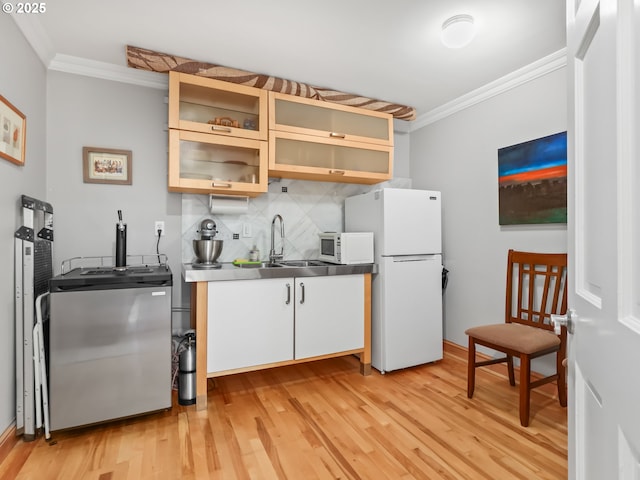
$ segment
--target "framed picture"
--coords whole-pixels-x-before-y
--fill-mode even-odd
[[[25,161],[26,131],[26,117],[4,97],[0,95],[0,157],[18,165],[24,165]]]
[[[83,147],[83,179],[85,183],[96,183],[109,184],[132,185],[132,152],[129,150],[122,150],[102,148],[87,147]]]
[[[509,225],[557,223],[567,223],[567,136],[565,131],[555,134],[503,148],[498,150],[499,200],[499,225]]]

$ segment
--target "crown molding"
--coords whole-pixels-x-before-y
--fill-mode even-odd
[[[402,121],[394,122],[394,130],[398,133],[409,133],[454,114],[458,112],[566,66],[566,49],[562,49],[490,83],[426,113],[411,122]],[[98,78],[166,90],[168,86],[168,78],[165,74],[136,69],[57,53],[49,63],[48,68],[52,70]]]
[[[36,15],[23,15],[11,14],[13,20],[44,65],[47,69],[132,84],[147,87],[165,90],[169,87],[167,75],[159,73],[146,71],[62,54],[56,54],[52,43],[41,24]],[[2,4],[7,3],[2,0]]]
[[[168,77],[166,74],[136,69],[104,62],[97,61],[61,54],[56,54],[47,67],[51,70],[97,78],[164,90],[168,89]]]
[[[410,123],[410,131],[412,132],[463,110],[512,89],[566,66],[566,48],[562,49],[486,85],[455,99],[420,116],[414,121]]]

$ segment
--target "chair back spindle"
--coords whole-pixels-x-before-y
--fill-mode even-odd
[[[507,289],[505,319],[506,323],[518,323],[553,331],[551,320],[551,314],[565,314],[567,307],[567,291],[566,254],[532,254],[525,252],[510,251],[509,255],[507,275],[507,284],[513,287]],[[515,295],[516,301],[513,301]]]

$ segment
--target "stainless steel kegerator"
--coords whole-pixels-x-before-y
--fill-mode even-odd
[[[171,408],[171,305],[172,273],[163,254],[132,264],[130,260],[126,267],[94,266],[96,260],[112,261],[113,257],[95,257],[71,259],[63,263],[63,273],[50,279],[50,347],[49,352],[50,374],[50,408],[51,430],[65,429]],[[75,266],[87,261],[90,267]]]
[[[345,231],[374,231],[375,262],[378,266],[378,273],[372,278],[372,365],[382,373],[442,359],[443,328],[442,323],[442,282],[441,193],[436,191],[384,188],[345,199]]]

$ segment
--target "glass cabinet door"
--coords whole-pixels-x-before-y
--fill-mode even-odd
[[[374,184],[391,178],[392,172],[393,154],[392,147],[388,147],[370,144],[367,148],[363,148],[362,144],[344,141],[339,143],[333,142],[329,139],[316,138],[313,142],[309,136],[277,132],[271,132],[270,138],[269,165],[269,171],[271,176],[291,178],[312,179],[328,181]]]
[[[194,131],[219,135],[266,140],[268,128],[267,106],[268,98],[265,90],[177,72],[169,72],[169,128]]]
[[[270,110],[270,129],[317,136],[328,138],[386,145],[393,145],[393,125],[391,115],[368,110],[282,94],[269,92]]]
[[[253,195],[267,191],[267,165],[266,161],[267,147],[266,142],[245,139],[223,138],[201,133],[170,130],[169,173],[169,189],[173,191],[182,191]]]

